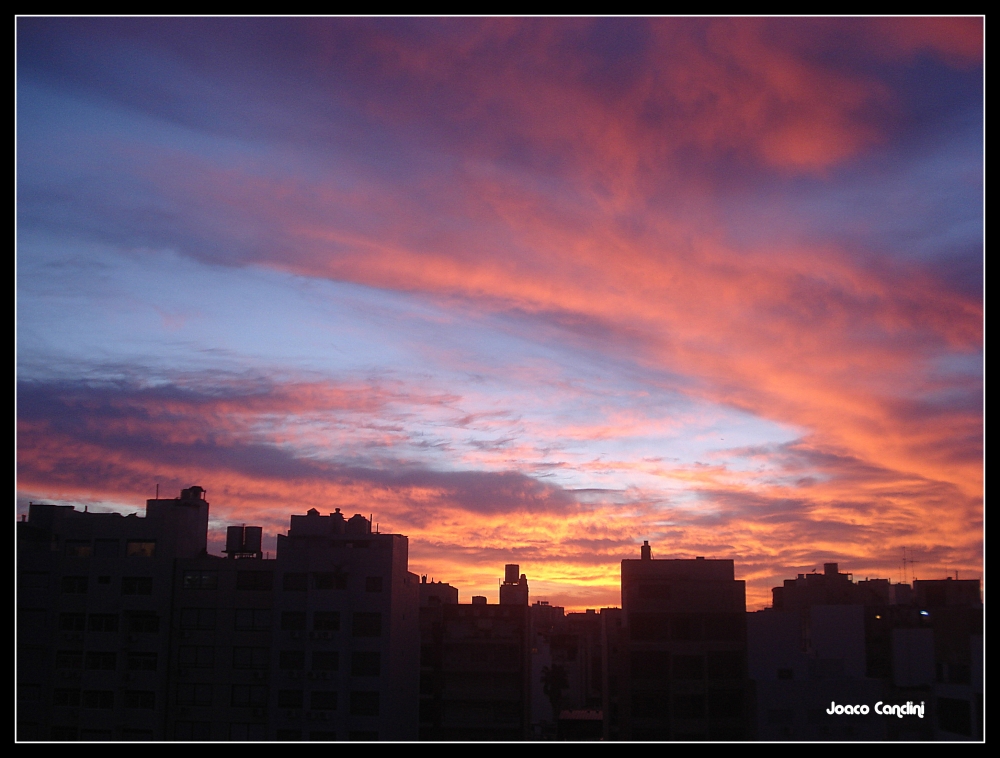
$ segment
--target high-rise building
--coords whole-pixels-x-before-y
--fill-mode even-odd
[[[202,488],[192,487],[175,500],[148,500],[146,517],[80,512],[65,506],[31,505],[27,521],[19,523],[19,689],[18,726],[21,739],[337,740],[342,739],[417,739],[419,578],[407,571],[407,537],[372,532],[370,520],[358,514],[347,520],[339,513],[292,516],[288,535],[279,535],[276,558],[263,558],[260,526],[229,527],[225,558],[206,553],[208,505]]]
[[[18,652],[18,735],[20,739],[85,740],[136,740],[165,738],[174,568],[177,559],[193,559],[206,550],[209,505],[202,487],[190,487],[174,500],[147,500],[146,516],[78,511],[70,506],[30,504],[27,520],[18,523]]]
[[[603,676],[601,634],[601,617],[593,608],[581,613],[565,613],[564,608],[540,601],[530,606],[532,667],[531,680],[532,735],[534,739],[583,740],[599,740],[603,738],[603,715],[602,708]]]
[[[619,670],[610,675],[618,677],[618,738],[625,740],[743,740],[752,738],[752,695],[746,671],[745,582],[735,579],[733,560],[681,559],[653,559],[648,541],[642,546],[640,560],[628,559],[621,561],[623,621]]]
[[[772,740],[889,740],[976,739],[982,735],[982,611],[979,580],[916,580],[913,587],[883,579],[856,580],[834,563],[826,563],[822,573],[801,574],[773,589],[773,607],[748,615],[749,664],[757,699],[758,738]],[[879,704],[911,704],[912,708],[904,717],[881,717],[872,710]],[[871,710],[861,717],[830,713],[831,704],[861,704]]]
[[[421,607],[420,739],[425,740],[522,740],[530,737],[530,660],[527,580],[516,565],[507,565],[500,591],[500,604],[490,604],[484,596],[473,597],[470,604],[450,602],[450,594],[423,592],[429,603]],[[439,602],[430,604],[435,596]]]

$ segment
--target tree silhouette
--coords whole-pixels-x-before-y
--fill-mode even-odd
[[[550,702],[552,710],[554,723],[558,723],[561,697],[562,693],[569,685],[566,669],[560,665],[554,665],[550,667],[547,666],[542,668],[541,682],[543,686],[543,692],[548,698]]]

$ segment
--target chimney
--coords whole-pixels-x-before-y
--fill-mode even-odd
[[[651,560],[651,548],[648,541],[646,539],[641,547],[641,560]]]

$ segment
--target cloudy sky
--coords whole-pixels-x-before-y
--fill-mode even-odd
[[[983,502],[983,23],[981,19],[18,19],[17,24],[17,230],[18,512],[33,500],[139,512],[146,498],[198,483],[209,491],[216,550],[226,523],[259,523],[271,537],[306,509],[371,513],[382,529],[410,536],[410,569],[494,598],[504,562],[520,562],[536,598],[577,608],[619,604],[619,563],[648,538],[656,557],[733,557],[754,610],[781,580],[833,560],[855,575],[899,578],[904,545],[920,578],[981,575]]]

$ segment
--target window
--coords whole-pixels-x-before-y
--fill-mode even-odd
[[[215,629],[216,621],[216,612],[214,608],[185,608],[181,610],[180,619],[180,625],[182,629],[188,629],[211,630]]]
[[[313,710],[336,710],[338,703],[338,695],[337,691],[312,691],[310,694],[310,708]]]
[[[291,729],[278,729],[276,732],[276,741],[300,741],[302,738],[302,734],[301,730]]]
[[[64,545],[64,554],[68,557],[91,557],[92,550],[90,541],[72,540],[67,540]]]
[[[381,636],[381,613],[359,612],[353,614],[352,637],[377,637]]]
[[[150,710],[155,708],[155,693],[151,691],[125,691],[123,694],[123,704],[126,709],[141,709]]]
[[[262,707],[267,705],[267,689],[265,686],[253,685],[233,685],[231,705],[235,707]]]
[[[154,652],[129,652],[126,666],[128,670],[144,670],[153,671],[157,670],[158,664],[158,654]]]
[[[126,557],[144,557],[146,558],[153,557],[155,552],[155,541],[151,540],[128,540],[126,544]]]
[[[383,577],[379,576],[366,577],[366,592],[373,593],[378,593],[382,592]]]
[[[155,613],[149,612],[137,612],[130,613],[129,622],[129,631],[139,633],[155,633],[159,631],[159,618]]]
[[[230,741],[267,741],[267,729],[265,724],[232,723],[230,726],[229,737]]]
[[[90,631],[101,632],[117,632],[119,627],[119,618],[117,614],[90,614],[88,627]]]
[[[183,589],[191,589],[214,590],[218,587],[218,571],[184,571],[182,579],[182,585]]]
[[[211,722],[199,721],[177,721],[175,725],[175,739],[183,741],[207,741],[211,739]]]
[[[337,733],[334,731],[311,731],[309,734],[309,740],[312,741],[329,742],[337,740]]]
[[[279,669],[296,670],[304,669],[305,663],[305,655],[304,651],[298,650],[284,650],[279,652]]]
[[[236,589],[248,591],[270,591],[272,588],[273,576],[273,572],[269,571],[237,571],[237,576]]]
[[[270,609],[236,609],[234,618],[235,630],[266,630],[271,628],[271,613]]]
[[[352,676],[378,676],[380,673],[380,652],[353,652],[351,660],[351,672]]]
[[[214,647],[208,646],[199,646],[183,645],[178,648],[178,665],[183,667],[198,668],[210,668],[214,667]]]
[[[281,629],[287,631],[297,631],[306,629],[306,612],[299,612],[287,611],[282,613],[281,622]]]
[[[94,690],[86,690],[82,692],[81,704],[84,708],[101,709],[112,709],[114,706],[114,695],[113,691]]]
[[[61,591],[65,594],[86,594],[88,587],[88,576],[64,576],[61,581]]]
[[[57,651],[55,658],[55,665],[57,669],[81,669],[83,666],[83,651]]]
[[[212,704],[213,685],[205,683],[178,683],[177,688],[177,705],[191,705],[204,706]]]
[[[98,584],[106,585],[110,585],[111,581],[111,577],[107,575],[98,576]]]
[[[86,669],[91,670],[116,670],[116,653],[112,652],[96,652],[92,651],[86,653]]]
[[[379,692],[375,691],[352,691],[350,694],[350,715],[371,716],[375,716],[379,715]]]
[[[303,704],[303,690],[282,690],[278,692],[278,698],[277,702],[279,708],[290,708],[294,709],[301,708]]]
[[[81,694],[79,689],[53,689],[53,706],[78,707],[80,704],[80,698]]]
[[[317,631],[339,631],[340,627],[340,613],[336,611],[316,611],[314,614],[314,620],[313,629]]]
[[[122,577],[122,595],[152,595],[153,585],[152,577],[140,577],[132,576],[132,577]]]
[[[51,739],[55,741],[76,741],[78,738],[78,731],[76,727],[52,726],[50,732]]]
[[[339,589],[347,589],[347,574],[339,572],[317,572],[313,574],[315,588],[324,590]]]
[[[305,573],[285,573],[283,577],[283,589],[286,591],[307,591],[307,581],[308,575]]]
[[[270,659],[270,649],[265,647],[233,647],[233,669],[264,669],[269,667]]]
[[[86,627],[86,615],[82,613],[61,613],[59,616],[59,631],[84,631]]]
[[[314,651],[312,654],[312,670],[335,671],[339,669],[339,653],[336,651]]]

